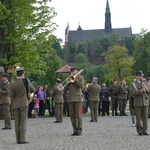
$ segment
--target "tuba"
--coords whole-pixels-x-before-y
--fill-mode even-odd
[[[17,78],[16,69],[23,67],[22,66],[22,64],[20,63],[15,63],[15,64],[9,67],[7,71],[7,73],[12,73],[15,77],[16,78]],[[30,104],[33,98],[34,93],[30,93],[30,96],[28,100],[28,104]]]
[[[69,83],[74,83],[77,76],[82,72],[83,72],[84,69],[81,69],[77,74],[73,76],[71,75],[64,80],[57,88],[60,90],[64,89],[65,86]]]

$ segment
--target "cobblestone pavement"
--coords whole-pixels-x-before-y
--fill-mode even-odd
[[[113,116],[105,117],[99,116],[99,122],[89,122],[91,117],[87,116],[88,117],[83,117],[83,136],[71,136],[72,132],[72,128],[71,123],[69,117],[64,117],[63,123],[53,123],[55,120],[55,118],[40,118],[28,119],[27,140],[31,144],[21,144],[23,145],[16,144],[14,124],[14,120],[12,120],[12,130],[0,130],[0,150],[57,150],[150,150],[150,136],[139,136],[136,132],[136,127],[131,127],[132,123],[131,120],[131,116],[122,116],[124,117],[117,116],[111,117]],[[0,120],[0,127],[2,128],[4,123],[3,120]],[[150,126],[150,118],[148,123]],[[150,131],[149,127],[147,131]]]

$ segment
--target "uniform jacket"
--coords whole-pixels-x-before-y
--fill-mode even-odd
[[[53,98],[55,103],[63,103],[64,101],[64,97],[63,96],[64,92],[63,88],[62,90],[60,90],[57,88],[59,84],[56,84],[53,89],[51,95]]]
[[[10,95],[10,82],[8,81],[2,85],[0,92],[0,104],[10,104],[11,103],[9,93]]]
[[[95,101],[99,101],[99,94],[101,89],[100,84],[99,86],[96,82],[95,85],[93,82],[91,86],[90,84],[87,89],[89,92],[89,96],[88,100]]]
[[[137,82],[139,81],[133,81],[135,82],[131,83],[130,90],[131,93],[134,97],[134,106],[149,106],[149,98],[148,94],[150,94],[150,90],[148,89],[146,93],[141,92],[142,87],[142,83]]]
[[[109,89],[109,95],[112,97],[117,97],[118,93],[118,85],[114,86],[116,85],[111,85]]]
[[[25,86],[22,79],[20,78],[18,79],[17,79],[13,82],[10,84],[10,97],[12,98],[13,102],[13,109],[18,108],[27,107],[28,105],[28,100]],[[35,89],[31,82],[28,80],[28,85],[29,93],[27,94],[32,93],[36,90]]]
[[[70,83],[66,86],[69,87],[67,89],[69,90],[68,95],[68,102],[82,102],[83,96],[82,89],[84,85],[84,81],[82,76],[77,76],[74,83]]]
[[[128,92],[128,87],[125,85],[119,85],[118,90],[118,98],[123,98],[127,99],[129,93]]]

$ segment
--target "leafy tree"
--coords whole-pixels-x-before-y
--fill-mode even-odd
[[[123,46],[115,45],[111,47],[110,46],[107,52],[103,53],[104,58],[106,63],[105,63],[104,67],[105,77],[106,80],[115,79],[113,78],[118,79],[124,78],[132,74],[130,72],[132,71],[131,66],[133,63],[133,62],[132,58],[127,56],[128,50]]]
[[[87,57],[85,54],[81,53],[80,53],[78,54],[77,54],[75,58],[75,62],[76,64],[81,63],[87,63],[88,62]]]
[[[56,15],[54,8],[50,8],[47,4],[48,0],[22,0],[18,1],[14,0],[9,1],[5,0],[2,0],[0,4],[0,15],[1,13],[0,22],[0,58],[1,65],[3,65],[7,68],[13,64],[17,62],[21,62],[26,70],[28,75],[33,74],[39,74],[44,75],[48,67],[46,61],[51,55],[52,50],[52,45],[55,39],[51,36],[53,31],[56,29],[57,25],[51,21]]]
[[[141,70],[144,72],[145,76],[150,76],[150,62],[149,64],[150,60],[150,32],[149,32],[143,36],[145,37],[140,39],[136,42],[134,56],[134,62],[133,67],[134,71]]]

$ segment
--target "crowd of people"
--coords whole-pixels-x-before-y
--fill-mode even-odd
[[[143,78],[144,75],[142,71],[136,72],[136,79],[132,82],[130,87],[127,86],[125,79],[121,79],[120,83],[118,85],[116,80],[114,79],[109,87],[106,86],[106,83],[98,84],[98,77],[93,77],[91,82],[85,85],[84,80],[77,68],[71,68],[70,72],[70,76],[68,78],[68,83],[63,87],[61,79],[57,78],[56,83],[53,88],[49,89],[46,84],[42,86],[38,86],[36,91],[29,79],[24,78],[25,72],[23,68],[16,69],[17,78],[14,82],[10,83],[8,80],[9,75],[5,73],[1,76],[4,83],[1,88],[0,93],[1,97],[0,102],[2,106],[2,111],[4,119],[4,126],[3,130],[11,129],[11,116],[13,115],[15,120],[15,124],[16,140],[18,144],[27,144],[26,138],[27,118],[41,118],[45,117],[46,113],[46,108],[48,111],[48,115],[52,117],[55,116],[56,120],[54,123],[63,123],[63,116],[70,116],[70,118],[73,130],[72,136],[82,136],[82,116],[86,116],[87,112],[90,114],[90,122],[98,122],[98,116],[127,116],[126,109],[127,102],[129,99],[129,108],[131,115],[133,126],[135,126],[139,135],[149,135],[147,132],[147,121],[150,116],[149,102],[150,94],[150,78]],[[30,99],[31,99],[30,94],[34,93],[31,102]],[[11,113],[11,108],[12,106],[13,113]]]

